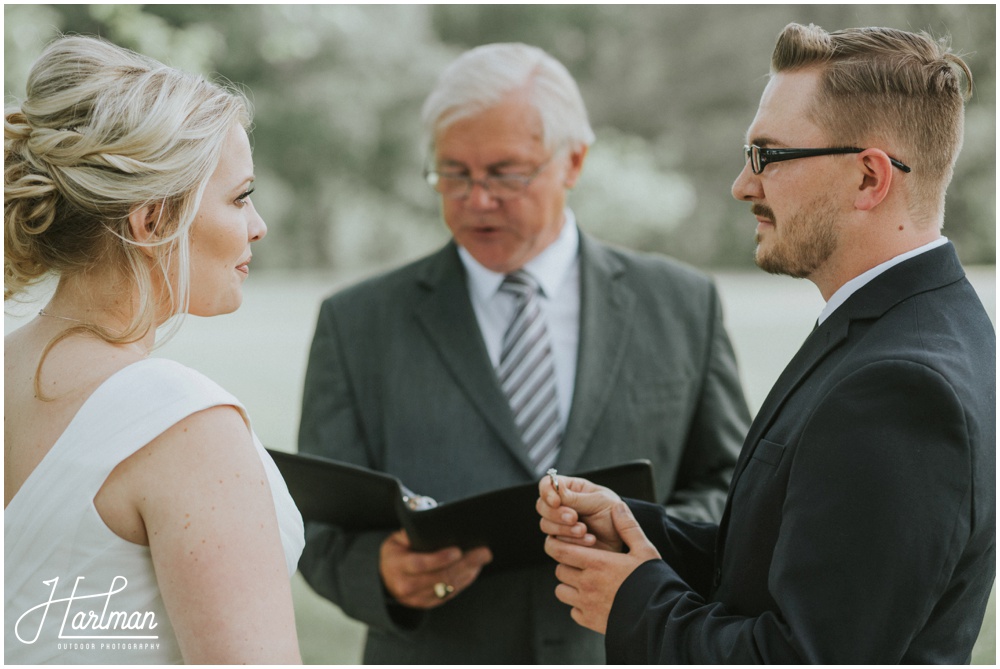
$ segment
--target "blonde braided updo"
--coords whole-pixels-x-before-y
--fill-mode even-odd
[[[126,334],[118,337],[100,333],[107,340],[122,340],[147,330],[154,322],[157,305],[151,289],[151,272],[178,269],[178,295],[173,295],[173,314],[186,308],[188,265],[188,234],[205,187],[218,162],[223,144],[233,124],[250,125],[250,107],[244,95],[96,38],[71,36],[57,39],[47,47],[29,72],[25,98],[18,107],[4,111],[4,244],[5,302],[46,276],[86,272],[98,266],[116,268],[139,297],[139,307]],[[152,243],[134,240],[128,222],[129,214],[154,205],[158,212]],[[151,264],[145,247],[154,247],[156,262]]]

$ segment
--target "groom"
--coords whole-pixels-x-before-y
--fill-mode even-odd
[[[942,235],[945,193],[962,140],[963,103],[972,81],[965,62],[925,36],[879,27],[835,32],[792,24],[780,34],[772,59],[772,75],[748,133],[747,162],[733,186],[734,196],[751,204],[757,223],[757,263],[767,271],[811,279],[828,302],[814,331],[784,371],[761,408],[746,438],[721,524],[693,524],[669,518],[657,507],[628,501],[580,479],[561,479],[559,492],[543,479],[539,504],[547,552],[558,561],[556,594],[580,624],[605,634],[609,663],[822,663],[826,664],[969,663],[995,575],[995,332],[950,243]]]

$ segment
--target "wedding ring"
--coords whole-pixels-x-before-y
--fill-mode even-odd
[[[455,587],[444,582],[438,582],[433,586],[434,593],[438,598],[443,600],[455,591]]]
[[[550,478],[553,487],[558,493],[559,487],[559,482],[557,476],[557,471],[554,467],[547,470],[547,474]]]

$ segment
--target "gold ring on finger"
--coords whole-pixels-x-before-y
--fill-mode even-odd
[[[438,582],[433,586],[434,593],[438,598],[443,600],[455,591],[455,587],[444,582]]]

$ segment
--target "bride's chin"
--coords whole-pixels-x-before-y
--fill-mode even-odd
[[[218,300],[208,304],[192,304],[187,311],[189,315],[201,317],[208,317],[219,316],[234,313],[239,309],[242,303],[242,291],[237,291],[223,300]]]

